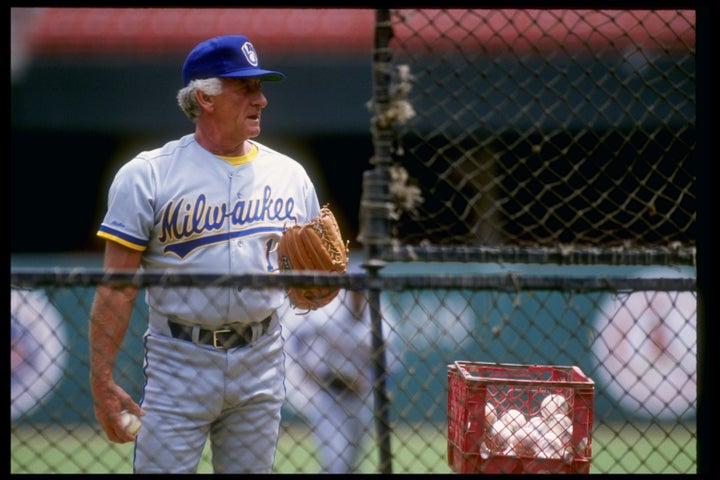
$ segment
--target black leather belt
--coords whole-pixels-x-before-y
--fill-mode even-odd
[[[253,336],[253,330],[251,324],[240,330],[235,330],[230,328],[226,328],[215,330],[211,330],[200,328],[198,332],[198,343],[212,346],[219,349],[228,349],[247,346],[252,342]],[[193,342],[192,333],[194,327],[180,324],[168,319],[168,324],[171,334],[174,338]],[[266,334],[270,326],[272,314],[260,322],[262,329],[261,335]]]

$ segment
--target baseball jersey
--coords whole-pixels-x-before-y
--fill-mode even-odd
[[[170,271],[178,273],[253,274],[277,272],[277,243],[285,226],[304,223],[319,213],[319,204],[314,187],[302,164],[253,140],[253,151],[234,164],[207,151],[190,134],[156,149],[141,153],[120,168],[109,189],[108,209],[96,235],[143,252],[141,271]],[[283,302],[285,292],[281,289],[256,289],[236,287],[149,287],[146,293],[146,300],[152,311],[188,324],[217,327],[231,323],[250,323],[265,318]]]

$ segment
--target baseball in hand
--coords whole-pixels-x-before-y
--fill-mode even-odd
[[[134,436],[139,432],[142,426],[142,423],[138,416],[131,413],[124,409],[121,413],[122,421],[122,425],[126,432]]]

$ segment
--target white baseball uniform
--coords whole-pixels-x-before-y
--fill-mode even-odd
[[[148,412],[136,441],[134,464],[136,473],[195,472],[208,434],[214,449],[212,462],[215,472],[271,472],[279,433],[280,406],[285,398],[283,383],[284,374],[283,343],[277,310],[285,301],[284,289],[254,289],[247,287],[172,287],[154,286],[147,289],[146,298],[150,310],[149,323],[145,338],[145,382],[141,406]],[[315,190],[304,168],[291,158],[252,140],[253,151],[232,163],[203,149],[190,134],[152,151],[143,152],[120,168],[109,190],[108,209],[97,235],[142,252],[142,270],[219,274],[268,273],[277,272],[276,245],[284,226],[304,222],[319,214],[320,207]],[[230,332],[241,331],[247,339],[246,345],[223,349],[212,344]],[[219,333],[204,330],[227,330]]]
[[[374,432],[373,411],[373,359],[372,354],[370,312],[365,303],[366,292],[351,292],[344,289],[333,301],[323,308],[305,313],[284,315],[284,332],[286,339],[286,373],[287,405],[297,414],[304,418],[312,432],[318,452],[317,457],[321,473],[357,473],[366,439]],[[389,369],[398,364],[395,349],[390,348],[387,354]],[[393,337],[392,324],[384,317],[384,332],[387,337]]]

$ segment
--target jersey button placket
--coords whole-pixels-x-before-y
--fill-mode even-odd
[[[238,190],[235,195],[238,200],[242,199],[243,196],[241,191],[239,190]],[[242,248],[244,245],[242,240],[238,240],[236,244],[238,248]],[[229,177],[232,184],[232,182],[236,172],[234,172],[229,175]],[[243,286],[238,286],[236,291],[240,292],[243,290]]]

